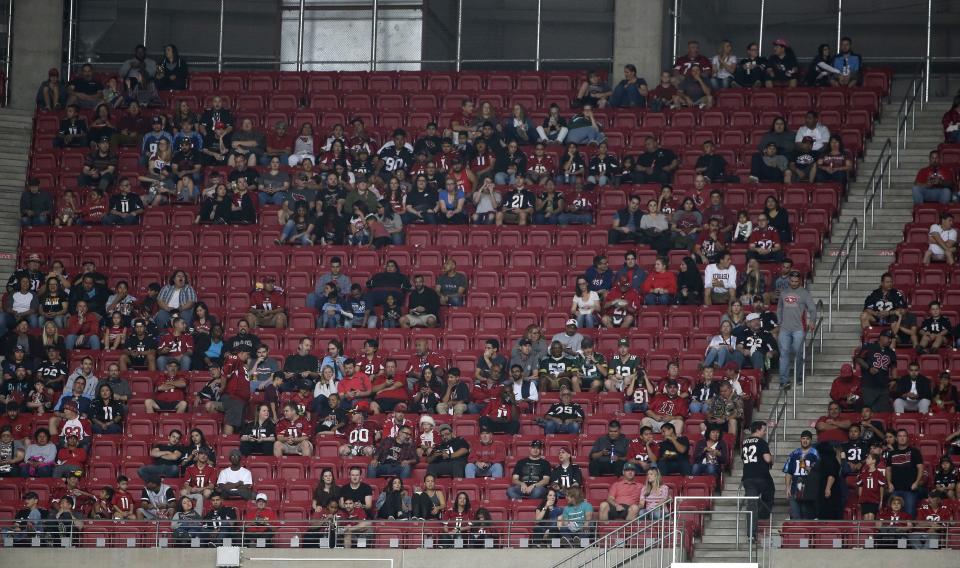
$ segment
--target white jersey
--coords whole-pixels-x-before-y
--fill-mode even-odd
[[[958,234],[956,228],[947,229],[943,229],[941,225],[937,224],[933,224],[930,228],[928,235],[938,235],[944,242],[948,242],[952,241],[956,242]],[[934,243],[929,243],[929,251],[936,256],[944,256],[946,251],[939,245]]]
[[[721,294],[735,290],[737,282],[737,270],[735,266],[731,264],[727,269],[720,269],[717,264],[709,264],[705,271],[704,281],[707,288],[712,288],[714,293]],[[714,279],[718,279],[718,285],[714,285]]]

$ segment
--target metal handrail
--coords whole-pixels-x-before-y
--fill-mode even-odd
[[[682,555],[678,556],[678,552],[682,553],[684,534],[680,532],[682,527],[679,523],[679,516],[695,514],[703,515],[710,514],[734,514],[736,518],[735,544],[739,550],[741,540],[740,517],[746,515],[748,519],[745,532],[747,539],[748,562],[754,562],[754,536],[750,529],[754,522],[752,509],[742,509],[741,502],[757,501],[760,506],[760,496],[747,496],[738,494],[727,496],[674,496],[673,501],[672,545],[671,566],[683,560]],[[725,501],[734,501],[738,504],[736,511],[718,511],[712,506],[704,508],[682,509],[681,502],[707,502],[711,504]]]
[[[844,288],[849,288],[849,259],[852,248],[854,256],[854,267],[859,267],[859,251],[860,235],[859,230],[860,222],[854,217],[850,223],[843,239],[836,252],[837,256],[831,268],[828,278],[830,279],[828,301],[828,329],[832,331],[832,319],[834,304],[834,290],[836,290],[836,303],[838,312],[840,308],[840,281],[844,278]]]
[[[908,136],[907,122],[909,118],[910,130],[915,128],[916,109],[918,105],[921,111],[924,104],[927,72],[925,66],[921,66],[919,71],[912,79],[901,102],[897,115],[896,154],[896,164],[899,168],[901,147],[906,148]]]
[[[667,521],[670,517],[672,502],[668,499],[643,516],[636,518],[625,523],[554,565],[553,568],[577,568],[585,566],[601,558],[608,559],[619,555],[620,562],[607,562],[607,565],[619,566],[653,548],[659,548],[661,561],[658,565],[662,566],[664,544],[672,537],[672,531],[668,531]],[[628,548],[628,544],[635,543],[638,538],[651,530],[656,537],[643,539],[643,546]],[[624,558],[625,550],[629,550],[630,558]]]
[[[870,209],[870,221],[869,225],[872,229],[875,219],[875,200],[879,194],[879,208],[883,207],[884,175],[888,186],[891,182],[892,171],[889,166],[892,158],[893,141],[888,137],[881,150],[866,186],[864,193],[860,241],[861,248],[865,247],[867,226],[867,210]]]

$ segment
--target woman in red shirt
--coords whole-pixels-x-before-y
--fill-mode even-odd
[[[667,271],[667,260],[662,257],[658,257],[654,263],[654,271],[648,275],[641,285],[641,290],[644,294],[644,303],[648,305],[667,305],[672,304],[677,291],[677,274]]]

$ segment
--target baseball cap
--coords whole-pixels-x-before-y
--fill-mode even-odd
[[[51,76],[55,76],[59,77],[60,76],[60,72],[58,68],[52,67],[48,70],[48,77]]]
[[[26,352],[26,350],[23,345],[17,345],[14,350],[14,351],[21,352]]]
[[[106,136],[102,136],[98,139],[98,143],[108,143],[110,142],[110,138]]]
[[[721,368],[725,371],[730,370],[737,371],[741,368],[740,367],[737,363],[730,361],[732,362],[728,362]]]
[[[231,458],[235,456],[238,457],[242,457],[242,454],[239,449],[235,449],[230,452],[229,457]]]
[[[800,271],[796,270],[792,270],[789,274],[790,277],[801,277],[801,275]]]
[[[886,337],[891,338],[895,337],[892,331],[893,330],[887,329],[883,331],[882,331],[880,335],[882,337]]]
[[[803,438],[813,438],[813,433],[809,430],[804,430],[803,432],[802,430],[800,437]]]
[[[486,433],[493,433],[493,432],[490,428],[486,426],[482,426],[479,431],[481,434]]]
[[[747,322],[748,322],[760,319],[760,314],[756,313],[750,313],[745,318]]]
[[[261,500],[266,501],[268,501],[267,495],[264,493],[258,493],[256,496],[255,500],[257,501]]]
[[[518,341],[519,346],[532,345],[532,342],[528,339],[524,338]]]
[[[151,123],[154,124],[161,124],[163,123],[162,119],[158,116],[154,116],[152,119]]]
[[[42,258],[40,254],[36,253],[31,253],[28,258],[28,262],[36,261],[41,263],[42,259]]]
[[[631,463],[628,462],[623,465],[623,471],[636,471],[637,469],[635,464]]]
[[[439,432],[447,431],[451,431],[452,433],[452,427],[448,424],[441,424],[438,428]]]
[[[778,38],[773,41],[773,45],[778,46],[778,45],[787,48],[789,47],[789,43],[784,39],[782,38]]]
[[[534,440],[530,442],[530,447],[536,447],[543,448],[544,446],[543,442],[540,440]]]
[[[421,425],[425,423],[428,423],[432,425],[435,425],[435,421],[432,416],[428,415],[423,415],[420,417],[419,424]]]
[[[802,142],[807,142],[812,143],[814,142],[814,138],[811,136],[805,136],[802,138]]]
[[[72,401],[65,403],[63,407],[64,410],[70,410],[75,413],[79,413],[79,408],[77,403]]]
[[[578,327],[578,324],[576,319],[570,319],[566,320],[565,326],[571,326]]]
[[[625,337],[618,339],[618,345],[627,346],[631,345],[630,344],[629,339]]]
[[[667,380],[666,385],[668,387],[679,387],[679,383],[676,380],[671,379]]]
[[[854,376],[853,366],[848,363],[841,366],[840,372],[840,376],[844,378],[850,378]]]

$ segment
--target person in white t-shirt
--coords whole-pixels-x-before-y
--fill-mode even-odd
[[[825,126],[819,123],[819,116],[817,112],[811,110],[806,113],[804,125],[797,130],[795,141],[797,143],[801,142],[805,137],[813,137],[813,143],[812,150],[819,153],[824,146],[829,143],[830,135],[829,129]]]
[[[225,499],[243,499],[248,501],[253,498],[253,483],[251,471],[240,465],[242,456],[241,452],[235,449],[231,451],[229,456],[231,467],[221,470],[217,478],[216,489]]]
[[[953,226],[953,216],[949,213],[941,213],[940,224],[934,224],[930,227],[928,240],[929,246],[923,257],[923,264],[928,265],[932,260],[937,261],[945,261],[949,266],[954,264],[957,247],[957,242],[958,232]]]
[[[736,298],[737,269],[732,263],[732,256],[728,253],[723,253],[717,263],[708,265],[705,272],[704,281],[705,285],[704,298],[704,305],[730,303]]]

